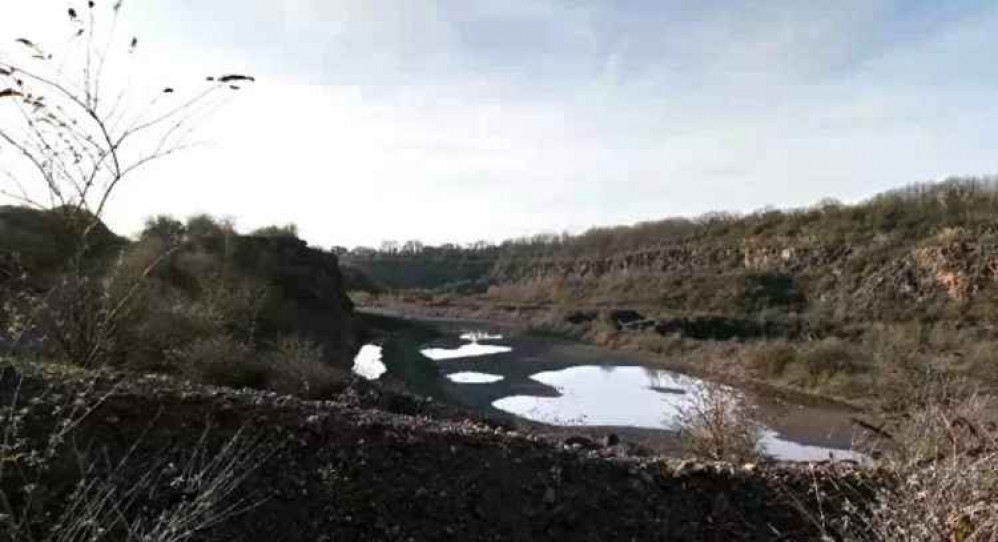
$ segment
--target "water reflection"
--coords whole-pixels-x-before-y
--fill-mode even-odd
[[[512,396],[497,400],[492,404],[496,408],[531,420],[558,425],[623,426],[673,430],[678,429],[680,413],[691,406],[704,388],[704,383],[697,379],[667,371],[634,366],[590,366],[573,367],[558,371],[544,372],[533,375],[532,379],[556,388],[562,394],[558,397]],[[837,459],[860,459],[860,455],[853,452],[799,444],[782,439],[776,432],[766,429],[763,436],[763,443],[767,453],[777,459],[804,461],[829,459],[830,455]]]
[[[672,429],[678,429],[677,419],[681,410],[691,404],[693,396],[691,392],[698,392],[701,385],[697,380],[678,374],[639,367],[578,366],[558,371],[544,372],[533,375],[531,379],[556,388],[562,396],[557,397],[513,396],[492,403],[497,408],[532,420],[563,425],[629,426]],[[676,391],[673,393],[664,393],[656,390],[663,388]]]
[[[460,338],[467,343],[457,348],[427,348],[420,351],[423,355],[434,360],[444,360],[492,355],[511,352],[513,348],[505,346],[488,344],[481,344],[480,341],[490,341],[503,339],[502,335],[496,335],[478,331],[463,333]]]
[[[505,379],[503,376],[476,372],[459,372],[446,375],[448,379],[456,383],[469,384],[486,384],[499,382]]]
[[[492,334],[482,331],[469,331],[459,336],[462,340],[471,342],[490,341],[502,340],[504,335],[496,334]]]
[[[382,360],[382,347],[377,345],[371,345],[364,345],[360,350],[354,360],[353,372],[364,378],[371,380],[377,380],[388,370]]]

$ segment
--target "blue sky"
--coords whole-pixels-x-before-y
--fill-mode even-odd
[[[125,5],[145,47],[147,76],[180,79],[232,69],[254,72],[261,80],[202,130],[212,147],[172,158],[126,186],[109,217],[121,231],[136,231],[145,215],[162,212],[184,215],[202,211],[231,216],[246,229],[272,222],[297,222],[306,238],[315,244],[374,245],[385,239],[464,242],[702,213],[713,210],[751,211],[766,206],[801,206],[828,196],[852,202],[896,186],[956,174],[984,174],[998,171],[992,126],[998,126],[998,69],[998,4],[987,1],[711,1],[397,0],[175,0],[168,2],[132,0]],[[47,10],[63,11],[62,1],[6,0],[0,30],[42,24]]]

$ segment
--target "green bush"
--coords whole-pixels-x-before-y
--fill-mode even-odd
[[[254,230],[250,235],[261,237],[287,238],[298,239],[298,228],[294,223],[281,226],[273,225]]]

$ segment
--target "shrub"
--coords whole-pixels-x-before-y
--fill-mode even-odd
[[[263,227],[255,230],[250,234],[253,236],[261,237],[284,238],[298,239],[298,228],[294,223],[281,226],[274,225]]]
[[[812,378],[831,377],[840,373],[851,374],[861,371],[862,366],[861,359],[852,347],[840,339],[827,339],[818,342],[803,351],[800,356],[800,361]]]
[[[53,355],[80,366],[92,366],[107,359],[115,353],[117,347],[118,331],[116,325],[123,313],[120,309],[127,308],[121,301],[113,298],[101,280],[85,276],[65,275],[46,293],[35,296],[30,303],[31,319],[36,322],[43,343]]]
[[[73,541],[82,540],[139,540],[179,542],[190,539],[256,505],[240,493],[242,482],[267,453],[239,432],[219,447],[209,443],[207,430],[193,447],[157,450],[157,460],[136,462],[138,443],[132,448],[87,453],[75,439],[77,432],[114,392],[97,389],[98,378],[85,375],[78,379],[79,387],[68,394],[46,387],[22,402],[18,399],[22,390],[21,376],[9,365],[0,370],[0,428],[5,436],[0,445],[0,535],[3,540]],[[119,451],[124,457],[112,458]]]
[[[763,457],[762,444],[762,426],[757,420],[755,408],[746,401],[737,391],[717,384],[707,383],[691,404],[680,412],[681,440],[685,451],[696,457],[709,460],[737,463],[755,462]]]
[[[260,389],[265,388],[268,380],[267,368],[250,346],[229,336],[222,335],[197,340],[188,345],[172,350],[170,355],[183,374],[192,380],[201,383],[239,388],[246,387]]]
[[[975,377],[979,377],[988,384],[993,386],[998,385],[998,341],[989,340],[977,343],[970,346],[966,355],[964,370],[965,374]]]
[[[679,334],[662,335],[653,329],[648,329],[635,334],[632,340],[639,350],[659,354],[669,355],[683,352],[686,342]]]
[[[793,347],[787,344],[779,343],[781,344],[765,345],[755,348],[748,352],[747,357],[748,366],[757,373],[765,377],[781,377],[787,370],[787,369],[797,361],[797,350]]]
[[[826,531],[834,531],[838,538],[887,542],[896,540],[923,541],[949,540],[966,542],[998,540],[998,432],[995,427],[996,413],[993,399],[966,392],[948,383],[942,383],[932,392],[918,391],[927,407],[910,411],[909,415],[871,433],[872,448],[881,454],[877,464],[879,471],[887,476],[887,484],[875,488],[873,505],[847,513],[824,526]]]
[[[283,338],[278,341],[273,351],[266,355],[267,387],[280,393],[297,395],[304,398],[321,398],[330,396],[341,388],[345,380],[342,373],[324,362],[321,346],[300,337],[293,336]]]

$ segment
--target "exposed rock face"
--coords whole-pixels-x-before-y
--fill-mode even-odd
[[[293,237],[262,237],[246,236],[237,238],[233,257],[239,266],[256,276],[262,278],[281,291],[283,298],[290,301],[286,325],[290,330],[304,334],[323,345],[327,359],[348,369],[359,346],[357,325],[353,315],[353,305],[348,297],[336,255],[308,247],[304,241]]]
[[[492,276],[500,286],[492,290],[495,298],[536,302],[559,301],[558,295],[583,303],[624,306],[657,305],[665,309],[687,312],[715,312],[745,315],[772,308],[793,312],[824,308],[852,319],[930,315],[946,306],[979,303],[982,295],[998,294],[998,240],[986,233],[944,231],[926,240],[877,237],[855,245],[821,244],[807,238],[746,239],[739,245],[713,245],[692,243],[595,259],[564,259],[544,258],[498,261]]]
[[[994,285],[998,279],[998,243],[972,240],[953,240],[940,245],[919,248],[912,251],[912,258],[918,274],[918,285],[921,289],[942,288],[952,300],[966,301],[976,294]]]
[[[695,220],[671,219],[619,227],[597,228],[580,235],[516,240],[485,250],[409,256],[408,261],[382,261],[384,270],[400,276],[415,263],[458,264],[474,258],[479,271],[488,262],[488,270],[464,278],[487,287],[488,300],[523,307],[555,306],[580,310],[634,308],[647,315],[708,314],[740,318],[805,315],[823,321],[849,322],[960,319],[980,322],[998,317],[998,184],[994,178],[959,178],[887,192],[855,206],[826,202],[809,209],[766,211],[744,216],[708,215]],[[409,288],[426,288],[442,294],[441,285],[420,281]]]
[[[562,278],[595,279],[614,274],[624,274],[647,271],[658,272],[686,272],[703,269],[731,267],[744,259],[743,251],[736,247],[718,247],[712,248],[689,245],[660,248],[617,255],[599,259],[531,259],[498,261],[492,275],[502,281],[518,281],[556,276]]]
[[[741,247],[745,269],[762,272],[778,271],[783,272],[798,272],[821,265],[826,265],[847,257],[851,251],[850,247],[843,245],[826,245],[816,244],[813,240],[803,239],[782,238],[770,241],[751,239],[747,239]]]

